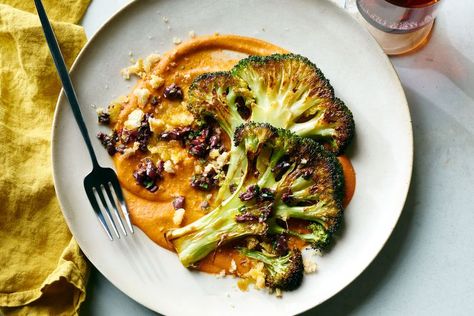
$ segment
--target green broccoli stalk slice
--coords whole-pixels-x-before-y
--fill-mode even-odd
[[[285,256],[277,256],[259,251],[255,250],[250,250],[246,248],[239,248],[240,253],[252,259],[259,261],[263,263],[267,272],[265,280],[266,286],[272,289],[280,289],[286,291],[291,291],[296,289],[300,286],[302,282],[304,269],[302,257],[300,250],[296,249],[291,249]]]

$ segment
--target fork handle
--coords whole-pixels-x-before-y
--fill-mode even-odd
[[[73,112],[75,118],[85,142],[94,167],[98,166],[98,162],[89,137],[86,125],[85,124],[80,109],[76,94],[74,89],[66,66],[56,38],[49,21],[41,0],[34,0],[46,39],[64,90]]]

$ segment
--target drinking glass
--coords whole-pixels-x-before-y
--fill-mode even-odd
[[[346,8],[355,7],[363,18],[368,29],[378,42],[386,53],[390,55],[396,55],[405,53],[413,50],[423,45],[428,40],[433,27],[437,11],[441,0],[346,0]]]

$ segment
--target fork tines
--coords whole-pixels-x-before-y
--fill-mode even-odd
[[[110,240],[114,240],[108,222],[111,225],[116,237],[120,239],[120,234],[116,223],[118,223],[124,236],[128,235],[127,231],[123,223],[124,218],[131,234],[134,233],[133,227],[131,223],[128,210],[122,194],[121,188],[118,184],[116,185],[112,182],[108,182],[104,184],[99,184],[90,187],[86,187],[86,192],[89,200],[101,224]],[[100,205],[98,202],[100,199]],[[118,204],[121,207],[117,207]]]

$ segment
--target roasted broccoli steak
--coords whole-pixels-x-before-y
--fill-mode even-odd
[[[196,221],[186,226],[168,231],[165,236],[174,246],[183,265],[190,266],[203,258],[222,244],[250,235],[259,236],[282,232],[273,230],[277,222],[283,222],[290,218],[304,219],[319,225],[322,235],[326,232],[328,241],[333,232],[337,229],[342,218],[343,177],[341,168],[337,158],[312,139],[300,137],[287,130],[274,127],[266,123],[249,122],[235,129],[234,148],[231,153],[229,169],[226,180],[220,189],[229,191],[229,196],[216,208]],[[305,240],[310,237],[302,236]]]
[[[310,137],[322,144],[329,150],[336,154],[342,153],[350,142],[354,134],[354,120],[350,111],[341,100],[336,98],[332,86],[319,69],[309,60],[302,56],[294,54],[275,54],[268,56],[251,56],[240,61],[233,69],[228,72],[207,73],[196,78],[189,90],[189,97],[188,108],[196,117],[204,119],[211,117],[216,120],[231,137],[235,129],[241,124],[248,121],[265,122],[277,127],[288,129],[300,136]]]

